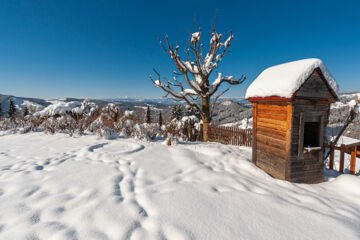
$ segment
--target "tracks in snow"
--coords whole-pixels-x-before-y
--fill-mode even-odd
[[[139,197],[139,192],[143,191],[142,187],[138,183],[137,178],[138,170],[134,166],[129,160],[118,160],[116,169],[120,173],[114,178],[113,189],[113,194],[117,203],[122,204],[126,204],[128,212],[135,220],[127,227],[129,229],[124,233],[123,239],[131,239],[132,237],[137,231],[140,232],[144,231],[144,225],[146,221],[151,221],[153,226],[157,221],[151,220],[148,211],[140,202]]]

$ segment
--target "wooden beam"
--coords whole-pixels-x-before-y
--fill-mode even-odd
[[[257,156],[256,155],[257,147],[256,143],[257,143],[256,135],[257,129],[257,108],[258,104],[257,103],[253,103],[253,121],[252,144],[252,160],[255,165],[256,163]]]
[[[345,147],[347,148],[351,148],[356,147],[354,146],[360,147],[360,142],[356,142],[351,144],[346,144]]]
[[[333,142],[331,144],[330,154],[329,169],[333,169],[334,163],[334,146],[335,146]]]
[[[356,158],[357,147],[356,146],[352,149],[351,154],[350,170],[350,174],[354,174],[353,175],[355,174]]]
[[[285,121],[287,120],[287,116],[285,115],[278,115],[272,114],[258,113],[258,117],[261,118],[273,119],[276,120]]]
[[[342,173],[344,172],[344,165],[345,149],[345,145],[343,144],[341,145],[340,156],[340,161],[339,172]]]
[[[298,159],[301,159],[303,156],[303,150],[304,130],[304,113],[302,112],[300,112],[299,117],[299,128],[298,149]]]

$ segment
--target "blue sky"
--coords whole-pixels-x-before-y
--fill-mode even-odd
[[[203,30],[203,37],[210,32],[214,20],[216,9],[218,9],[218,32],[224,33],[226,37],[232,28],[235,38],[231,47],[232,53],[225,58],[219,69],[223,74],[238,76],[247,74],[247,83],[233,87],[227,95],[232,97],[243,96],[247,87],[263,69],[273,65],[289,61],[312,57],[321,58],[338,81],[343,92],[360,91],[360,4],[355,1],[176,1],[117,1],[91,0],[81,1],[69,0],[53,1],[49,0],[5,1],[0,1],[0,93],[11,94],[18,96],[49,98],[64,97],[82,97],[105,98],[126,96],[137,97],[162,97],[162,91],[154,87],[148,77],[154,67],[164,75],[170,78],[174,65],[158,44],[158,38],[168,34],[171,41],[179,40],[180,46],[185,46],[188,36],[187,28],[196,32],[193,22],[194,18]]]

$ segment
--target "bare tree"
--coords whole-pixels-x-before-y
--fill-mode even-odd
[[[155,85],[166,92],[165,98],[172,99],[176,101],[184,101],[190,106],[198,110],[202,119],[203,125],[203,140],[208,141],[208,125],[211,121],[211,117],[215,107],[216,101],[231,88],[229,87],[220,93],[216,95],[221,85],[225,82],[231,85],[241,84],[247,77],[244,75],[237,79],[232,76],[223,76],[220,72],[216,72],[217,76],[210,85],[210,79],[212,72],[217,68],[224,57],[230,52],[229,48],[234,37],[231,31],[229,36],[223,43],[223,35],[216,32],[216,20],[211,34],[210,45],[208,51],[204,53],[204,45],[201,43],[202,33],[200,26],[197,32],[190,34],[191,38],[186,45],[185,53],[187,54],[185,58],[180,57],[179,52],[179,46],[177,41],[175,47],[170,43],[167,35],[165,36],[166,46],[159,40],[161,46],[174,62],[176,67],[174,74],[173,80],[169,80],[165,78],[162,81],[160,75],[154,68],[157,77],[156,81],[151,75],[150,78]]]

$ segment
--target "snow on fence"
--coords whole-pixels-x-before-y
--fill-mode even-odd
[[[214,142],[218,142],[224,144],[243,146],[248,146],[248,147],[252,146],[252,130],[236,128],[234,127],[228,127],[213,125],[209,125],[209,141]]]
[[[340,146],[336,146],[334,143],[330,143],[330,145],[326,145],[327,148],[330,148],[329,167],[329,169],[334,169],[334,162],[335,150],[339,150],[340,152],[339,172],[344,174],[344,167],[345,153],[350,154],[351,158],[350,163],[350,174],[355,174],[356,172],[356,158],[360,156],[360,142],[355,142],[357,143],[347,144],[341,144]]]

